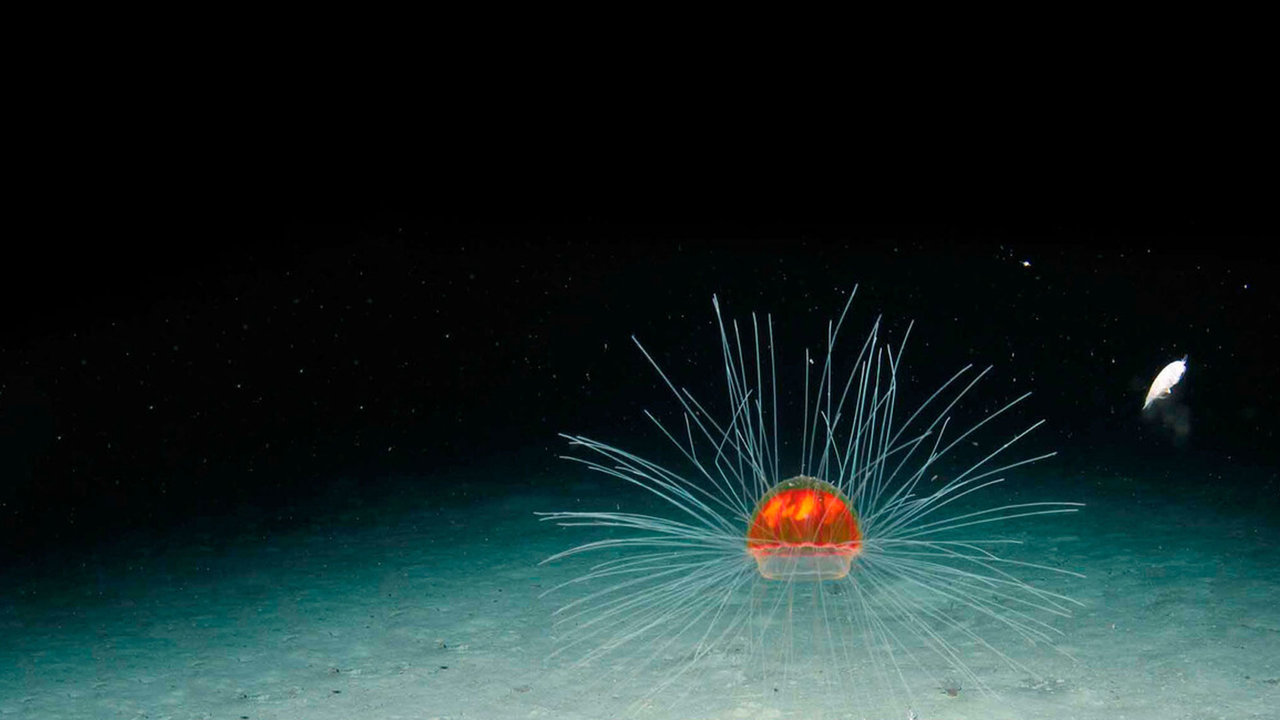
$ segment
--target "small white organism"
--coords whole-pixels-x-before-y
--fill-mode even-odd
[[[1181,359],[1170,363],[1163,368],[1156,377],[1149,389],[1143,405],[1144,412],[1154,401],[1167,397],[1171,390],[1181,379],[1186,369],[1187,355]]]

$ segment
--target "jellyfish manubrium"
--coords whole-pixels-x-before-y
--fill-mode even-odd
[[[989,696],[1039,674],[1025,661],[1040,647],[1052,647],[1075,601],[1054,587],[1079,574],[1028,555],[1024,541],[1037,537],[1015,521],[1048,523],[1046,516],[1078,511],[1079,503],[1011,498],[1000,490],[1028,465],[1055,453],[1010,458],[1011,447],[1044,422],[998,430],[1030,392],[998,404],[974,403],[972,390],[988,371],[963,367],[908,413],[897,407],[909,326],[895,345],[881,341],[879,318],[848,361],[836,354],[840,331],[852,303],[853,293],[837,320],[828,324],[824,357],[804,356],[803,410],[792,421],[794,444],[781,441],[785,403],[779,401],[772,318],[726,323],[713,296],[728,401],[717,410],[673,382],[637,339],[636,344],[674,397],[678,420],[645,413],[671,445],[674,463],[661,464],[607,443],[576,435],[563,436],[581,453],[566,458],[644,492],[631,512],[605,497],[598,500],[609,509],[539,513],[544,520],[601,533],[544,561],[590,556],[596,561],[545,593],[564,598],[552,621],[557,645],[548,660],[580,674],[572,682],[591,717],[770,717],[825,718],[904,717],[951,687]],[[784,463],[800,471],[783,474]]]

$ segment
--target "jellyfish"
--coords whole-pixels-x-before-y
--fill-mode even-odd
[[[556,643],[546,662],[578,675],[575,686],[603,705],[616,700],[627,708],[616,717],[664,705],[680,716],[845,718],[912,714],[921,693],[945,686],[995,693],[989,682],[997,667],[1011,668],[1019,678],[1040,676],[1022,659],[1027,646],[1052,648],[1076,602],[1056,586],[1081,574],[1012,551],[1023,541],[994,534],[998,525],[1079,511],[1080,503],[1052,500],[1008,500],[998,490],[1028,465],[1054,456],[1009,457],[1018,441],[1044,423],[1040,420],[981,446],[974,440],[1003,422],[1028,395],[970,411],[964,403],[989,370],[960,369],[908,413],[897,407],[908,329],[895,345],[882,340],[879,318],[848,362],[835,352],[853,292],[838,319],[828,324],[825,358],[805,357],[804,405],[791,451],[782,442],[772,317],[726,324],[718,298],[712,297],[728,395],[723,415],[675,384],[638,340],[632,339],[674,397],[675,421],[645,414],[670,443],[675,463],[647,459],[615,445],[580,435],[563,435],[575,452],[564,458],[652,494],[657,509],[634,512],[615,507],[539,513],[542,520],[603,533],[545,559],[544,564],[597,559],[543,594],[563,598],[551,621]]]

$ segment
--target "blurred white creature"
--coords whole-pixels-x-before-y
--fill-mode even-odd
[[[1187,355],[1181,359],[1170,363],[1161,370],[1151,385],[1145,399],[1143,406],[1144,411],[1155,401],[1166,397],[1170,394],[1171,390],[1181,379],[1186,369]]]

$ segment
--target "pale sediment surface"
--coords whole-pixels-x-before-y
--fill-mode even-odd
[[[662,662],[652,666],[655,678],[633,677],[616,690],[595,683],[592,670],[543,661],[554,649],[550,614],[560,603],[539,593],[581,571],[582,564],[538,566],[540,559],[591,536],[536,521],[532,511],[609,505],[609,483],[568,481],[563,485],[528,485],[512,491],[474,487],[466,497],[415,496],[413,489],[443,484],[404,482],[400,492],[354,511],[320,514],[285,531],[264,531],[252,522],[237,536],[226,529],[151,540],[129,539],[61,567],[16,568],[6,572],[0,615],[0,716],[41,718],[462,719],[553,718],[567,720],[615,717],[626,693],[661,679]],[[1023,718],[1197,720],[1207,718],[1272,718],[1280,702],[1280,528],[1260,512],[1083,482],[1084,513],[1042,519],[1024,527],[1027,557],[1084,572],[1065,586],[1084,606],[1056,625],[1064,632],[1056,653],[1031,649],[996,626],[984,627],[984,638],[1040,672],[1039,679],[1002,667],[979,667],[999,697],[984,696],[968,688],[914,687],[911,709],[923,720]],[[677,708],[641,707],[633,716],[653,720],[791,717],[754,690],[751,673],[726,656],[709,658]],[[1023,482],[1052,477],[1054,469],[1041,466]]]

